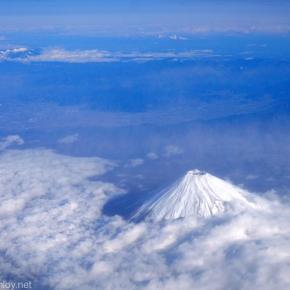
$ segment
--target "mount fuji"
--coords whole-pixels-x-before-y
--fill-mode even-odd
[[[255,210],[261,208],[261,200],[253,194],[230,183],[205,172],[194,169],[187,172],[186,174],[171,185],[153,196],[138,209],[131,219],[141,220],[143,219],[155,221],[175,219],[191,216],[201,218],[207,218],[228,213],[235,213],[247,210]]]

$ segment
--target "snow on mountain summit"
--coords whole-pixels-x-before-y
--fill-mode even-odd
[[[135,214],[133,219],[143,219],[143,218],[157,221],[165,219],[174,219],[191,216],[206,218],[227,213],[259,208],[259,205],[256,201],[254,195],[226,181],[205,172],[195,169],[187,172],[183,177],[179,179],[170,186],[159,192],[146,202],[143,205]]]

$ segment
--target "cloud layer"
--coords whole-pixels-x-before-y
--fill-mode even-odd
[[[125,62],[142,62],[158,60],[188,60],[203,57],[214,57],[213,51],[208,49],[200,50],[192,50],[179,52],[175,51],[147,52],[122,52],[99,50],[95,49],[87,50],[66,50],[62,48],[50,48],[40,51],[29,50],[28,48],[21,47],[15,48],[0,50],[0,61],[16,61],[29,63],[30,62],[64,62],[73,63],[118,62],[122,61]]]
[[[3,279],[9,276],[15,279],[31,279],[35,283],[55,289],[108,289],[185,290],[253,289],[257,290],[288,289],[290,284],[290,233],[289,224],[290,212],[288,208],[273,201],[269,210],[262,213],[247,213],[224,217],[206,222],[190,219],[152,224],[148,223],[131,224],[119,217],[106,217],[102,215],[102,207],[109,198],[121,190],[112,184],[101,181],[101,175],[114,167],[114,163],[98,158],[79,158],[60,155],[48,150],[4,151],[0,156],[0,221],[0,272]]]

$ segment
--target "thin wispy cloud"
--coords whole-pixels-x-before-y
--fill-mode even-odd
[[[167,145],[164,150],[164,156],[168,158],[173,156],[180,155],[184,152],[183,149],[176,145],[170,144],[172,145]]]
[[[153,152],[149,152],[146,156],[147,158],[151,160],[155,160],[159,159],[159,157],[157,153]]]
[[[76,143],[79,139],[79,135],[77,134],[71,134],[73,135],[68,135],[64,137],[59,139],[60,140],[57,140],[58,143],[63,144],[71,144]]]
[[[134,159],[130,159],[128,163],[124,166],[126,167],[130,167],[134,168],[140,166],[144,164],[144,159],[142,158],[136,158]]]
[[[181,51],[141,52],[125,52],[107,51],[94,49],[88,50],[66,50],[62,48],[53,48],[40,51],[30,50],[26,48],[14,48],[0,51],[0,61],[12,61],[28,63],[33,62],[65,62],[72,63],[117,62],[121,61],[124,62],[142,62],[158,60],[182,60],[193,59],[203,57],[216,57],[212,50],[207,49],[201,50],[192,50],[180,52]]]
[[[24,140],[18,135],[10,135],[5,137],[1,139],[0,140],[0,152],[5,149],[11,146],[12,145],[20,145],[24,144]]]

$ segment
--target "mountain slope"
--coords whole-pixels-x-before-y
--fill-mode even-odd
[[[146,202],[143,205],[135,214],[133,219],[148,219],[158,221],[164,219],[175,219],[183,217],[192,216],[206,218],[230,212],[235,212],[250,209],[255,209],[259,207],[255,200],[254,196],[248,192],[208,173],[197,170],[191,170],[184,176],[167,188],[159,192]]]

